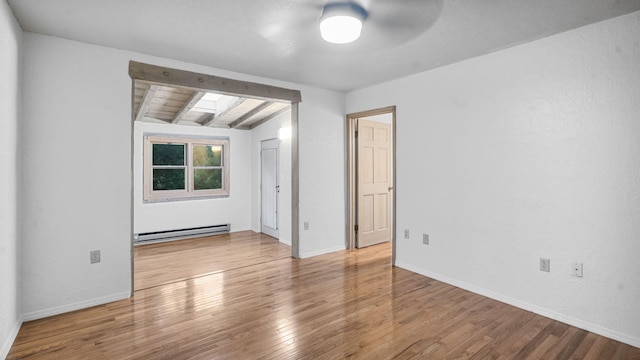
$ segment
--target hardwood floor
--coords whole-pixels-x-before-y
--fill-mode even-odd
[[[288,259],[292,256],[290,247],[280,243],[274,237],[249,231],[240,232],[176,241],[137,246],[134,249],[134,269],[135,273],[134,282],[134,289],[138,290],[188,279],[198,276],[220,272],[271,261],[278,259]]]
[[[261,246],[244,248],[248,251],[273,252],[271,261],[251,253],[239,257],[259,259],[253,264],[230,261],[231,266],[215,266],[205,275],[170,282],[136,291],[132,298],[23,324],[7,359],[339,359],[343,358],[380,359],[640,359],[640,349],[632,347],[472,293],[390,265],[390,247],[388,243],[354,251],[345,251],[299,260],[279,257],[280,245],[265,251]],[[223,240],[228,248],[210,251],[211,263],[221,265],[217,256],[237,245],[232,236]],[[245,241],[269,242],[258,234],[245,236]],[[149,252],[162,253],[160,245]],[[216,247],[214,238],[204,243]],[[198,242],[204,255],[206,246]],[[182,258],[181,251],[174,256]]]

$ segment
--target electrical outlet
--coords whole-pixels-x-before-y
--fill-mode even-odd
[[[98,263],[101,261],[100,256],[100,250],[92,250],[94,251],[90,251],[90,262],[91,264]]]
[[[548,259],[540,258],[540,271],[546,272],[550,272],[550,259]]]
[[[309,230],[309,222],[305,222],[303,223],[304,229],[305,230]]]
[[[408,229],[405,229],[404,232],[404,238],[406,239],[410,239],[410,233]]]
[[[422,237],[423,243],[423,244],[428,245],[429,245],[429,235],[427,234],[423,234],[423,239]]]
[[[581,263],[573,263],[572,266],[571,275],[575,277],[583,277],[583,264]]]

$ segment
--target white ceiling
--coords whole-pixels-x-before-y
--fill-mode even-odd
[[[323,6],[328,0],[7,0],[24,30],[100,45],[139,52],[234,71],[342,91],[348,91],[413,74],[639,10],[640,0],[357,0],[368,12],[361,38],[353,44],[337,45],[324,42],[319,35],[318,22]]]

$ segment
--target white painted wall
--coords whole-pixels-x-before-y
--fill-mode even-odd
[[[25,319],[32,319],[127,297],[131,287],[130,241],[131,231],[130,201],[131,197],[131,138],[130,103],[131,82],[126,74],[127,64],[122,53],[25,32],[25,53],[23,138],[22,249],[22,309]],[[101,249],[102,263],[92,265],[89,261],[89,251]]]
[[[18,197],[20,172],[19,161],[19,123],[21,107],[21,97],[22,93],[21,84],[23,52],[23,33],[6,2],[1,0],[0,8],[0,169],[0,237],[0,358],[5,358],[19,329],[21,322],[19,285],[20,287],[19,260]]]
[[[299,169],[300,173],[300,196],[299,200],[300,212],[300,256],[305,258],[346,248],[346,216],[345,133],[344,94],[323,90],[313,92],[314,97],[309,96],[310,92],[303,93],[303,101],[300,105],[300,127],[299,131],[300,147]],[[304,222],[309,222],[309,230],[304,230]]]
[[[343,131],[344,97],[341,93],[241,74],[155,57],[25,32],[24,38],[25,54],[23,141],[24,171],[21,226],[24,230],[22,242],[22,311],[27,320],[59,313],[128,296],[131,287],[130,256],[132,177],[131,162],[131,81],[128,75],[128,62],[132,60],[301,90],[303,99],[300,109],[300,128],[302,145],[300,151],[301,218],[311,222],[312,228],[300,236],[301,249],[311,255],[331,251],[344,244],[344,148]],[[102,250],[102,263],[89,265],[89,250]],[[316,193],[318,188],[328,191],[331,196]],[[325,151],[316,151],[320,145]]]
[[[640,347],[640,240],[640,41],[640,11],[502,51],[347,94],[347,113],[397,104],[397,265]],[[584,262],[584,278],[570,277],[571,262]],[[551,273],[539,272],[540,257],[551,258]],[[431,246],[421,245],[421,233],[430,234]],[[403,240],[403,229],[411,230],[411,240]]]
[[[252,163],[251,140],[251,132],[229,129],[218,129],[203,127],[136,122],[134,129],[134,233],[140,233],[196,227],[231,223],[231,231],[242,231],[251,229],[251,194]],[[143,132],[182,135],[223,136],[229,137],[230,151],[230,196],[226,198],[204,199],[189,201],[179,201],[148,203],[143,202]]]
[[[278,129],[283,128],[290,127],[291,113],[292,112],[288,111],[251,130],[252,142],[252,199],[251,204],[252,230],[256,232],[261,232],[261,140],[273,139],[278,137]],[[291,246],[291,139],[281,139],[279,150],[279,181],[280,191],[278,200],[278,211],[279,241]]]

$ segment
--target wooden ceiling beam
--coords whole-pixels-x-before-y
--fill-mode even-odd
[[[271,114],[270,114],[259,120],[250,125],[249,128],[252,129],[263,124],[272,119],[288,111],[289,110],[289,106],[287,106],[283,108],[278,110]]]
[[[191,97],[182,107],[175,115],[171,122],[173,124],[178,123],[204,96],[206,92],[199,91],[195,91]]]
[[[256,83],[231,79],[210,75],[175,69],[132,61],[129,61],[129,74],[132,79],[142,80],[159,84],[167,84],[201,90],[206,92],[210,91],[233,95],[234,96],[244,96],[261,99],[277,99],[286,102],[301,102],[301,94],[299,90],[294,90]]]
[[[236,101],[231,104],[225,109],[220,113],[215,115],[211,120],[205,122],[203,126],[210,126],[214,124],[216,118],[221,118],[235,108],[243,103],[248,99],[245,98],[238,98]]]
[[[266,101],[261,104],[257,106],[234,121],[228,125],[232,128],[236,128],[240,126],[240,125],[256,114],[262,111],[268,107],[272,105],[272,102]]]
[[[139,107],[135,117],[135,121],[139,121],[143,119],[148,111],[152,101],[155,96],[156,91],[158,90],[158,86],[150,84],[147,88],[144,94],[140,107]]]

